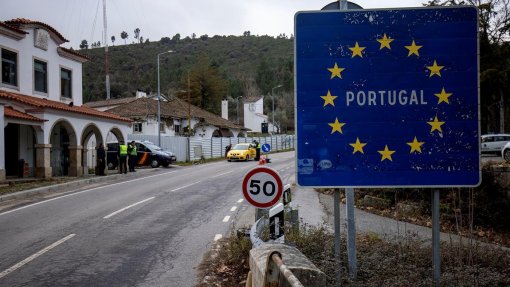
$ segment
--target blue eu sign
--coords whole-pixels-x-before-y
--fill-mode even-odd
[[[480,183],[479,132],[478,58],[477,11],[475,7],[464,7],[342,11],[300,12],[295,15],[295,42],[297,157],[297,181],[300,186],[327,187],[431,187],[476,186]]]

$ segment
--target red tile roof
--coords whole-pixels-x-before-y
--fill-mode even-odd
[[[76,57],[80,58],[81,62],[85,62],[91,59],[87,56],[75,51],[76,50],[66,48],[64,47],[58,47],[58,49],[65,52],[66,53],[68,53]]]
[[[62,34],[60,34],[57,30],[45,23],[37,21],[33,21],[28,19],[22,18],[18,18],[10,20],[3,22],[8,25],[19,29],[23,29],[23,26],[32,25],[42,27],[56,35],[63,42],[69,42],[68,40],[64,38]]]
[[[22,34],[28,34],[28,32],[22,30],[7,24],[3,22],[0,22],[0,26],[8,29],[17,33]]]
[[[4,109],[4,114],[6,117],[24,120],[30,121],[41,122],[47,121],[46,120],[35,117],[29,114],[25,113],[15,110],[11,107],[10,106],[6,106]]]
[[[38,98],[26,95],[0,90],[0,99],[5,99],[15,101],[24,104],[32,106],[38,108],[58,110],[63,111],[87,115],[127,122],[131,122],[131,120],[127,118],[123,117],[107,112],[101,112],[94,109],[83,106],[70,106],[64,103],[45,99]]]

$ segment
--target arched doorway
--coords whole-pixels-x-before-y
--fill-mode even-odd
[[[6,176],[34,176],[35,159],[36,157],[34,145],[37,143],[36,140],[35,130],[32,126],[28,125],[13,123],[8,123],[4,129],[4,134],[5,142],[5,158]],[[27,164],[29,168],[25,170],[24,165]]]
[[[84,128],[82,133],[81,142],[81,146],[83,147],[82,154],[82,158],[83,174],[89,174],[89,169],[95,169],[97,165],[97,149],[101,144],[104,148],[105,144],[100,130],[95,124],[91,123]]]
[[[212,137],[222,137],[222,133],[221,130],[217,129],[213,132]]]
[[[81,169],[81,151],[78,156],[77,151],[78,148],[76,134],[71,124],[67,120],[63,120],[56,121],[52,128],[49,137],[49,141],[51,145],[50,156],[50,165],[52,169],[52,176],[77,176],[81,175],[78,169]]]

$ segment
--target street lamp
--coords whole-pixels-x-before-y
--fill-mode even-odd
[[[157,57],[157,87],[158,91],[157,106],[157,119],[158,123],[157,127],[158,131],[158,146],[162,147],[161,146],[161,128],[160,130],[161,123],[160,104],[160,75],[159,60],[161,55],[168,53],[172,53],[175,51],[171,50],[168,50],[170,51],[163,52],[158,54]]]
[[[238,96],[236,99],[236,121],[238,125],[239,123],[239,100],[242,99],[242,96]]]
[[[275,129],[274,112],[274,90],[283,86],[283,85],[279,84],[281,85],[277,85],[277,86],[272,88],[272,93],[271,91],[272,97],[272,131],[274,135]]]

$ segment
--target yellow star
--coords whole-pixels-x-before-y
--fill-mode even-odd
[[[342,79],[341,72],[346,69],[344,68],[339,68],[336,62],[335,63],[333,68],[329,68],[327,69],[331,72],[331,76],[330,79],[332,79],[336,76]]]
[[[350,145],[354,148],[353,153],[354,155],[357,152],[364,154],[363,147],[367,144],[365,143],[361,143],[358,137],[357,138],[355,143],[351,143]]]
[[[438,66],[436,60],[434,60],[433,66],[427,66],[427,70],[428,69],[431,71],[429,77],[432,77],[434,75],[439,75],[437,76],[441,77],[440,70],[445,67],[443,66]]]
[[[420,46],[416,45],[415,41],[413,39],[411,46],[405,46],[405,48],[409,50],[408,57],[409,57],[414,54],[417,56],[419,56],[419,49],[423,47],[424,46]]]
[[[423,142],[419,142],[415,135],[413,142],[407,142],[407,143],[411,148],[411,149],[410,153],[417,152],[422,153],[421,148],[421,146],[425,143]]]
[[[381,162],[387,159],[391,161],[392,161],[392,159],[391,155],[396,152],[395,151],[389,150],[387,145],[385,145],[385,149],[381,151],[377,151],[382,155]]]
[[[328,91],[326,96],[321,96],[322,99],[324,99],[324,105],[322,106],[325,106],[329,104],[332,104],[330,105],[334,106],[334,99],[338,98],[336,97],[338,96],[332,96],[329,90]]]
[[[431,133],[436,130],[442,133],[442,131],[441,126],[446,122],[442,122],[438,120],[437,115],[432,122],[427,122],[430,126],[431,124]]]
[[[337,131],[341,134],[343,134],[342,127],[347,123],[340,123],[338,120],[338,118],[336,118],[334,123],[329,123],[329,124],[332,128],[331,134],[332,134]]]
[[[380,50],[381,50],[386,47],[387,48],[391,50],[390,43],[395,40],[393,39],[387,38],[387,36],[388,35],[384,34],[382,39],[377,39],[377,40],[380,44]]]
[[[363,57],[362,52],[365,48],[366,47],[361,47],[357,44],[359,43],[357,42],[355,43],[355,47],[349,48],[352,52],[352,58],[355,58],[353,57],[358,56],[362,58]]]
[[[446,92],[443,86],[442,92],[438,94],[433,94],[439,98],[438,100],[438,104],[442,103],[440,102],[444,102],[448,104],[449,104],[449,100],[447,99],[453,94],[451,93],[446,93]]]

